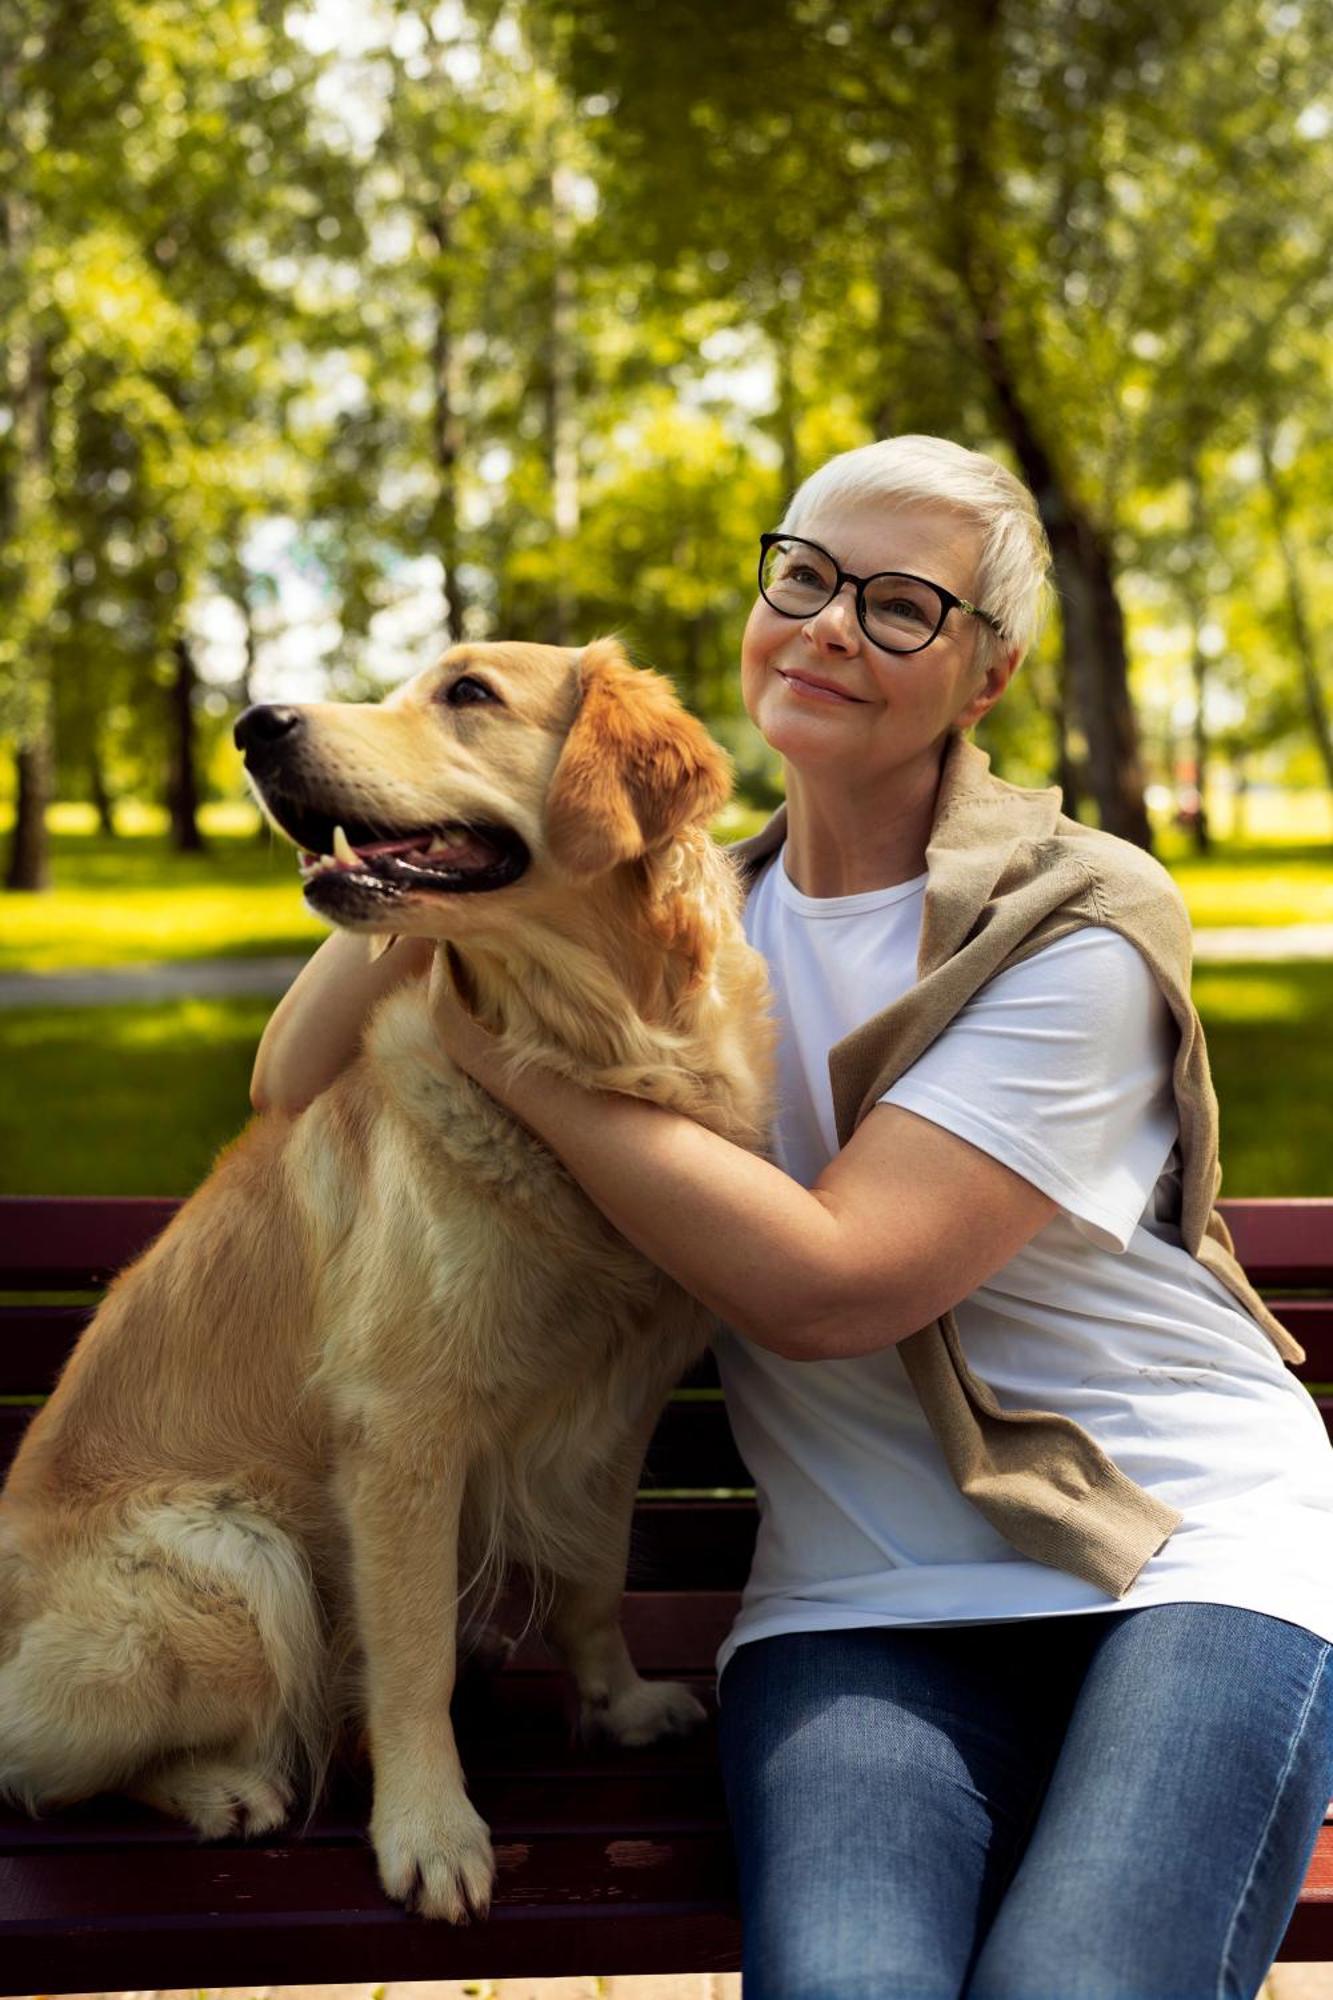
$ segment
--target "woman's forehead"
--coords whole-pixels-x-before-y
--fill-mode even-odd
[[[844,502],[822,504],[801,520],[791,532],[824,545],[846,570],[862,575],[896,568],[940,583],[964,596],[970,594],[981,553],[982,529],[974,518],[941,503],[880,501]]]

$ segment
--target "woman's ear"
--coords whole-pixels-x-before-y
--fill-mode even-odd
[[[590,877],[660,846],[686,825],[711,818],[726,802],[731,788],[731,761],[680,703],[669,681],[650,671],[632,667],[615,640],[601,639],[585,647],[580,660],[581,701],[546,797],[547,848],[558,865],[573,875]]]

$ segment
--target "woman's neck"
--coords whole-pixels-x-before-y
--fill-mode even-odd
[[[901,774],[900,783],[854,794],[836,780],[788,769],[785,870],[795,887],[808,896],[823,898],[855,894],[912,880],[923,872],[940,778],[940,764],[923,763]]]

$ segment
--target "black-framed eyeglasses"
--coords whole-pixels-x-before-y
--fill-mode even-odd
[[[776,531],[762,534],[758,581],[761,595],[774,611],[791,618],[809,618],[824,608],[848,582],[855,586],[857,618],[862,630],[875,646],[897,655],[918,652],[934,641],[950,612],[956,609],[981,620],[1002,637],[1002,628],[993,616],[939,584],[911,574],[891,571],[858,578],[843,570],[829,552],[817,543]]]

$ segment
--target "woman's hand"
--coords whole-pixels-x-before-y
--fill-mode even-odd
[[[499,1078],[501,1069],[498,1039],[478,1024],[461,1001],[449,962],[447,946],[438,946],[429,973],[428,1003],[433,1023],[442,1046],[451,1059],[492,1094],[500,1097]]]

